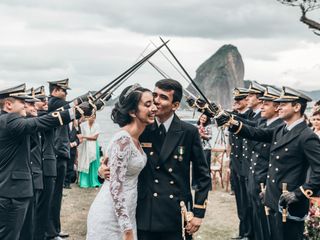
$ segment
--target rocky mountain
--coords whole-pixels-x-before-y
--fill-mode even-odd
[[[312,91],[304,91],[307,95],[313,99],[314,102],[315,100],[315,102],[319,100],[320,100],[320,90],[316,90]]]
[[[233,96],[232,92],[235,87],[249,87],[250,81],[248,80],[244,80],[244,64],[241,55],[236,47],[232,45],[223,45],[220,49],[199,66],[196,72],[196,76],[194,80],[207,97],[210,100],[219,104],[225,108],[230,108],[232,103]],[[320,90],[319,90],[309,92],[305,91],[314,101],[320,100]],[[117,96],[108,102],[108,106],[113,106],[117,100]],[[184,109],[189,108],[185,101],[181,101],[181,107]],[[197,96],[199,96],[190,84],[187,88]]]
[[[203,63],[202,63],[196,71],[196,76],[194,80],[199,87],[210,100],[222,105],[224,107],[231,107],[232,97],[232,92],[233,88],[238,87],[244,86],[244,64],[241,56],[238,50],[235,46],[231,45],[224,45],[215,53],[208,59]],[[190,85],[187,89],[192,91],[192,87]]]

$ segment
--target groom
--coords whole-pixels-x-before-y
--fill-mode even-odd
[[[175,113],[179,106],[182,96],[182,87],[180,83],[171,79],[164,79],[156,82],[154,93],[154,102],[157,107],[156,120],[154,124],[148,126],[140,138],[141,144],[147,156],[148,160],[145,167],[139,175],[138,190],[138,199],[136,215],[139,240],[182,240],[181,214],[180,201],[184,201],[188,210],[193,212],[194,216],[192,220],[186,225],[187,239],[191,239],[193,234],[199,229],[206,210],[208,192],[210,188],[211,182],[209,171],[209,167],[205,159],[200,139],[197,128],[180,120]],[[199,183],[193,202],[190,186],[190,163],[197,174],[194,177]],[[108,172],[108,168],[103,164],[99,170],[99,176],[106,176]]]

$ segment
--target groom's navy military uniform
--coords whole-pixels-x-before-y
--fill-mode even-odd
[[[138,190],[138,199],[136,216],[137,220],[138,236],[139,240],[151,239],[182,240],[181,214],[180,201],[184,201],[188,210],[193,212],[195,217],[203,218],[205,214],[207,201],[208,192],[211,186],[211,179],[209,173],[209,167],[205,159],[199,135],[197,128],[190,124],[183,122],[174,114],[170,127],[165,131],[158,126],[157,122],[147,127],[140,137],[141,144],[148,158],[146,166],[139,175]],[[190,166],[191,162],[193,168],[197,170],[197,175],[195,177],[199,182],[199,188],[195,193],[194,202],[193,200],[190,187]]]

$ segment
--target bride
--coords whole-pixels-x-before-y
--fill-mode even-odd
[[[120,126],[121,130],[115,134],[108,146],[107,153],[109,160],[108,165],[110,168],[110,181],[105,181],[90,208],[87,221],[87,240],[137,240],[136,222],[137,188],[138,176],[140,172],[145,166],[147,159],[138,140],[140,135],[144,130],[146,126],[153,123],[155,118],[156,107],[153,102],[152,92],[150,90],[143,88],[139,85],[135,84],[124,89],[121,94],[117,103],[116,103],[111,115],[112,120]]]

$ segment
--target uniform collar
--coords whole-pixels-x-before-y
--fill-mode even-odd
[[[290,131],[291,130],[296,126],[304,121],[304,117],[302,117],[300,118],[291,124],[290,126],[286,125],[286,128]]]
[[[280,118],[278,116],[270,119],[267,119],[266,124],[268,126],[278,119]]]
[[[4,111],[6,110],[2,110],[1,109],[0,114],[7,114],[9,112]]]
[[[166,121],[162,123],[164,126],[166,130],[167,133],[169,129],[173,120],[174,116],[174,114],[172,114]],[[156,116],[156,121],[158,126],[161,124],[157,117]]]
[[[261,112],[261,108],[259,108],[253,111],[255,115],[259,114]]]
[[[251,109],[247,108],[242,111],[238,113],[243,114],[244,114]]]

